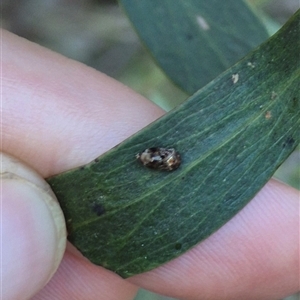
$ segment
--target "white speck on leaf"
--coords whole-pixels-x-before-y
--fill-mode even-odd
[[[255,68],[255,64],[251,62],[248,62],[247,65],[248,66],[252,68],[252,69]]]
[[[211,29],[210,28],[209,24],[207,22],[202,16],[198,15],[197,18],[197,22],[201,29],[206,31],[207,30]]]
[[[239,79],[239,74],[237,73],[238,74],[233,74],[232,77],[233,84],[237,83]]]

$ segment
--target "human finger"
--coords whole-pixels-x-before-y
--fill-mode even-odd
[[[299,255],[300,251],[299,246],[299,191],[292,188],[276,180],[270,180],[245,208],[215,233],[191,250],[174,260],[152,271],[130,278],[131,282],[145,288],[172,297],[183,299],[195,299],[266,300],[281,299],[299,291]]]
[[[29,299],[47,283],[56,271],[65,251],[66,241],[66,230],[65,221],[61,210],[56,198],[48,185],[42,177],[23,163],[4,153],[1,153],[1,172],[0,176],[1,184],[1,285],[1,296],[5,299],[15,300],[22,299]]]

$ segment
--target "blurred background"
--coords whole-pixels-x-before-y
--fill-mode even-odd
[[[49,0],[45,1],[39,0],[2,0],[2,7],[1,21],[2,27],[18,35],[62,54],[70,58],[84,63],[122,82],[147,98],[156,103],[167,111],[187,98],[186,94],[173,84],[155,64],[152,58],[141,43],[125,14],[119,6],[116,0]],[[299,0],[249,0],[257,9],[266,15],[267,26],[274,27],[284,24],[287,20],[299,7]],[[299,147],[276,172],[274,176],[300,190],[300,153]],[[160,296],[141,289],[135,300],[171,300],[171,298]],[[299,294],[285,299],[292,300],[300,299]]]

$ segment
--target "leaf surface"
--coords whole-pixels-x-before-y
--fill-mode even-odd
[[[92,262],[112,270],[124,277],[147,271],[176,257],[213,233],[244,207],[270,178],[275,171],[299,143],[300,115],[299,88],[300,82],[299,51],[300,53],[299,24],[300,14],[299,11],[279,32],[242,60],[196,93],[183,104],[87,165],[47,179],[60,203],[65,215],[68,227],[70,241]],[[152,170],[145,167],[135,159],[135,155],[144,149],[155,146],[162,147],[173,147],[181,153],[182,162],[180,167],[173,172]]]
[[[189,0],[182,1],[164,0],[119,0],[139,35],[158,63],[167,75],[186,92],[192,94],[224,71],[269,37],[266,29],[260,20],[245,2],[241,0],[213,0],[209,1]]]

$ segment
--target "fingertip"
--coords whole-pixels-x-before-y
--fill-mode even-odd
[[[41,185],[38,185],[38,175],[31,172],[29,168],[14,160],[4,154],[2,157],[1,184],[2,228],[1,236],[2,252],[2,291],[4,299],[29,299],[48,282],[57,268],[62,258],[64,252],[66,241],[66,236],[65,223],[59,206],[52,193],[44,189],[45,185],[41,177],[40,180]],[[12,170],[14,171],[19,170],[18,174],[8,172]],[[16,163],[18,164],[19,168],[13,168]],[[28,177],[32,181],[27,181]]]

